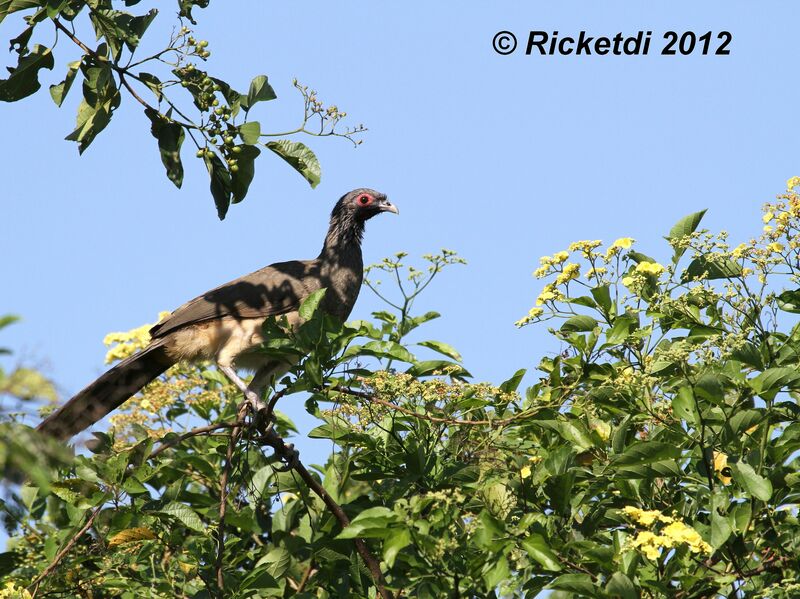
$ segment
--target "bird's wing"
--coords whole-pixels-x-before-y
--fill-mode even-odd
[[[297,309],[304,298],[319,287],[319,278],[314,276],[315,261],[292,261],[271,265],[215,288],[177,308],[171,315],[150,330],[151,337],[158,338],[163,337],[176,330],[186,326],[225,317],[232,317],[236,319],[257,318],[285,314]]]

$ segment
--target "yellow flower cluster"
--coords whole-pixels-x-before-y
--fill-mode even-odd
[[[608,273],[608,269],[604,267],[592,267],[587,271],[585,275],[587,279],[595,278],[599,280],[604,275]]]
[[[104,345],[110,347],[105,357],[105,364],[124,359],[147,346],[150,341],[149,330],[155,325],[151,324],[146,324],[126,332],[116,332],[107,334],[103,340]],[[159,322],[171,314],[170,312],[164,311],[159,313],[158,320]]]
[[[537,278],[542,278],[548,275],[554,267],[563,263],[569,258],[570,252],[566,251],[561,251],[551,256],[542,256],[540,259],[541,266],[535,270],[533,274]]]
[[[573,263],[567,263],[564,267],[562,272],[557,276],[556,280],[556,284],[559,285],[565,284],[574,279],[578,279],[580,272],[580,268],[579,264]]]
[[[539,317],[544,313],[543,309],[539,307],[532,307],[526,316],[515,322],[515,326],[520,327],[528,324]]]
[[[658,559],[662,548],[671,549],[679,545],[686,545],[692,553],[710,554],[712,550],[711,546],[703,540],[697,531],[680,520],[666,515],[657,510],[644,510],[631,506],[626,506],[622,511],[633,521],[650,529],[657,523],[666,524],[657,533],[652,530],[639,531],[635,537],[629,541],[629,546],[639,551],[652,560]]]
[[[607,260],[616,255],[620,253],[621,250],[626,249],[630,249],[635,241],[634,238],[626,237],[616,239],[606,251],[606,258]]]
[[[666,270],[664,266],[658,263],[652,262],[641,262],[636,265],[635,270],[636,272],[658,276]]]
[[[568,249],[570,252],[579,251],[589,256],[591,252],[602,244],[602,240],[582,240],[571,243]]]
[[[4,588],[0,589],[0,599],[31,599],[33,595],[24,587],[18,586],[12,581],[6,582],[6,583]]]
[[[787,182],[787,191],[791,192],[796,187],[800,187],[800,177],[791,177]]]

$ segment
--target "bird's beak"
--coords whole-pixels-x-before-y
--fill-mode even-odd
[[[397,207],[387,200],[383,200],[379,205],[381,212],[391,212],[395,214],[399,215],[399,211]]]

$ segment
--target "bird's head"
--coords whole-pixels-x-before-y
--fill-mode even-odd
[[[398,209],[388,200],[386,195],[377,191],[366,188],[360,188],[349,192],[340,198],[333,210],[332,217],[348,215],[362,222],[382,212],[391,212],[395,214],[399,214]]]

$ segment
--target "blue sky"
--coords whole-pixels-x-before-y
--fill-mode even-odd
[[[0,105],[3,132],[0,313],[19,313],[24,321],[4,331],[1,345],[15,348],[17,360],[40,367],[56,381],[65,400],[103,370],[104,334],[137,326],[214,286],[277,260],[315,257],[323,240],[332,203],[348,189],[369,185],[387,193],[402,213],[371,220],[363,247],[367,263],[402,250],[415,257],[445,247],[457,250],[470,264],[446,271],[419,302],[419,310],[436,309],[444,315],[419,334],[456,345],[476,379],[498,382],[560,348],[542,326],[516,330],[512,324],[529,309],[542,285],[530,276],[541,255],[554,253],[577,239],[637,238],[640,250],[660,258],[669,252],[661,238],[680,216],[708,207],[705,227],[730,230],[733,242],[759,234],[759,206],[782,191],[786,178],[799,174],[796,126],[800,86],[797,39],[798,5],[793,2],[599,2],[281,3],[236,0],[197,10],[196,37],[211,40],[209,69],[243,90],[253,75],[266,73],[280,98],[253,111],[265,131],[294,128],[302,105],[291,84],[295,76],[369,128],[361,148],[333,139],[303,139],[319,154],[324,180],[315,191],[277,158],[262,157],[248,198],[218,222],[202,164],[187,145],[184,157],[188,175],[181,191],[166,180],[144,114],[127,97],[108,128],[82,156],[63,137],[72,130],[79,89],[58,110],[45,90],[21,103]],[[600,35],[653,30],[650,56],[499,56],[490,45],[496,31],[511,30],[523,39],[531,29]],[[661,35],[666,31],[732,32],[731,56],[660,56]],[[57,83],[76,54],[63,38],[56,49],[56,69],[43,75],[44,84]],[[352,316],[365,319],[380,304],[365,289]],[[13,16],[0,25],[0,38],[9,39],[23,28]],[[301,455],[319,460],[327,449],[299,440]],[[281,407],[307,428],[300,400]],[[154,26],[145,39],[158,45],[169,30]],[[172,9],[173,3],[139,3],[137,12],[156,4]]]

